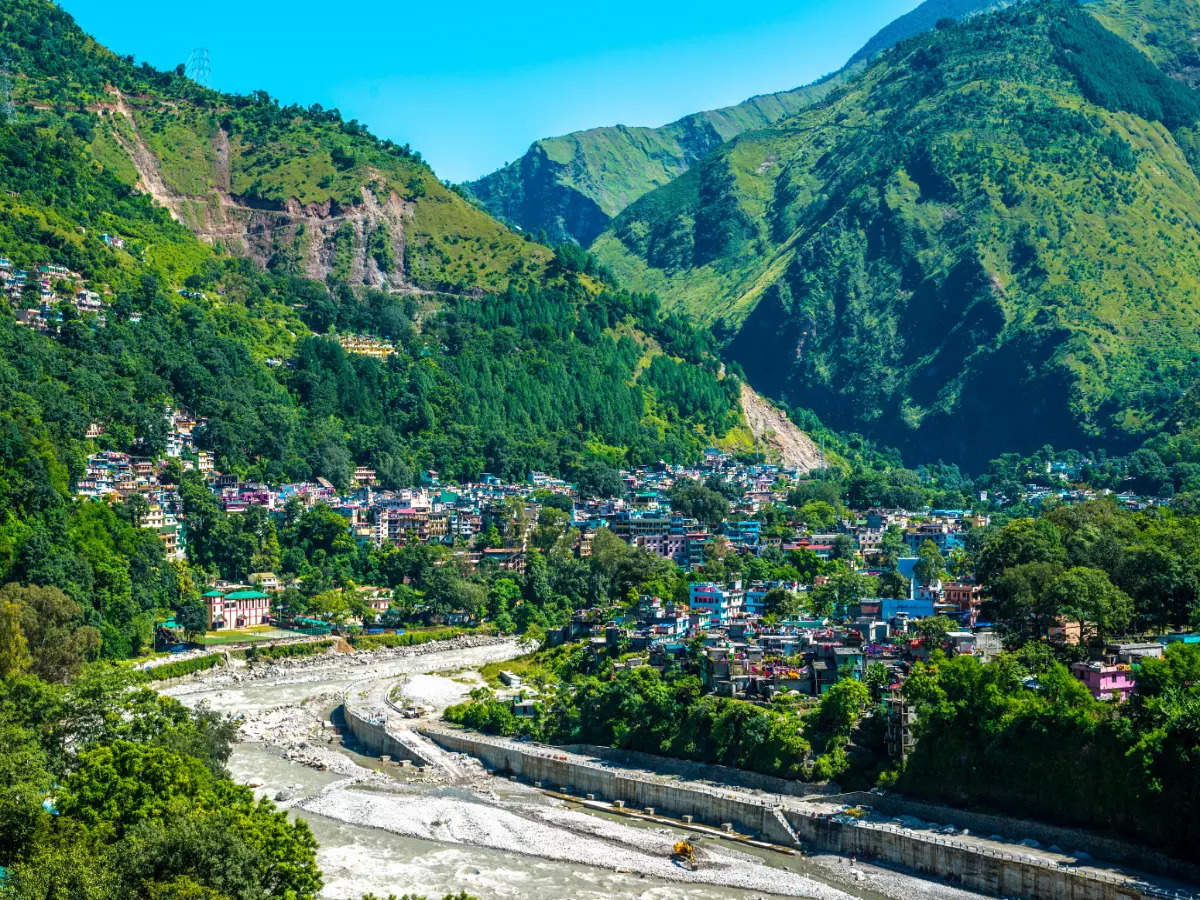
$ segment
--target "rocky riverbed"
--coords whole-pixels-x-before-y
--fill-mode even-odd
[[[386,696],[396,684],[396,701],[442,708],[464,696],[477,681],[470,673],[486,663],[518,656],[523,650],[515,641],[471,636],[440,644],[362,653],[335,653],[211,671],[165,689],[188,704],[201,704],[242,717],[238,742],[230,766],[235,777],[308,821],[321,844],[317,860],[325,874],[324,898],[356,898],[367,892],[438,896],[464,889],[484,899],[518,897],[534,900],[637,898],[709,900],[780,895],[820,898],[942,897],[953,900],[974,895],[883,869],[849,865],[849,860],[784,855],[708,837],[699,838],[701,867],[695,873],[670,861],[672,845],[685,831],[589,811],[485,773],[481,766],[456,756],[458,778],[437,770],[382,764],[376,757],[361,755],[334,730],[338,709],[347,687],[369,685],[372,693]],[[453,678],[433,673],[455,671]]]

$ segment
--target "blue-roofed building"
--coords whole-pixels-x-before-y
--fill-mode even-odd
[[[879,616],[883,621],[890,621],[898,615],[903,614],[912,619],[932,617],[935,613],[933,599],[914,598],[905,599],[887,598],[880,598],[881,606]]]

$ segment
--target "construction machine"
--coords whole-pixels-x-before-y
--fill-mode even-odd
[[[685,865],[690,869],[694,871],[698,868],[694,847],[690,840],[684,839],[674,843],[672,859],[678,864]]]

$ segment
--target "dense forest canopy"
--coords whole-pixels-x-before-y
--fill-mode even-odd
[[[1197,363],[1200,192],[1194,139],[1200,100],[1186,79],[1167,72],[1092,15],[1117,16],[1118,0],[1095,3],[1030,2],[956,24],[950,19],[883,52],[867,70],[822,101],[773,127],[736,137],[670,183],[644,196],[618,216],[590,249],[627,284],[658,292],[667,306],[708,320],[754,386],[797,407],[807,408],[837,430],[853,430],[900,449],[912,464],[936,454],[976,471],[1002,451],[1030,452],[1043,443],[1127,452],[1172,423],[1171,408],[1200,374]],[[1186,15],[1182,5],[1152,10],[1166,24]]]

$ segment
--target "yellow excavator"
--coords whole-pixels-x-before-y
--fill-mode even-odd
[[[690,840],[686,839],[675,842],[673,850],[673,860],[682,865],[686,865],[690,869],[694,871],[698,868],[693,845]]]

